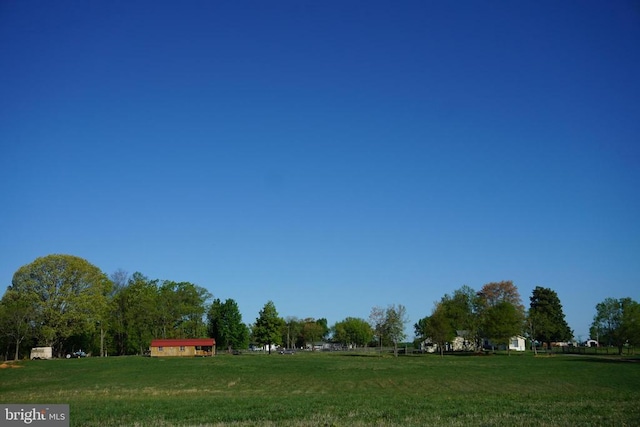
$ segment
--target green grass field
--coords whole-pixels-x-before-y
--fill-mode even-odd
[[[352,426],[498,425],[565,426],[640,425],[640,362],[597,356],[561,355],[550,357],[535,357],[531,354],[477,356],[473,355],[440,357],[435,355],[406,356],[397,358],[345,353],[300,353],[293,355],[222,355],[211,358],[163,358],[124,357],[18,362],[19,368],[0,369],[0,403],[69,403],[72,426]]]

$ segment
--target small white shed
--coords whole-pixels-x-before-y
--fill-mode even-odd
[[[526,349],[526,340],[524,337],[520,336],[515,336],[510,339],[509,344],[509,350],[518,351],[525,351]]]
[[[35,347],[31,349],[30,358],[31,360],[38,359],[51,359],[52,357],[52,347]]]

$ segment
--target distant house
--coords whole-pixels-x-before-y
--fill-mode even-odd
[[[456,336],[452,342],[448,343],[446,351],[471,351],[475,348],[471,337],[469,331],[465,330],[456,330]]]
[[[327,350],[331,350],[333,346],[329,343],[325,342],[315,342],[313,343],[307,343],[305,347],[306,350],[318,351]]]
[[[510,339],[509,344],[509,350],[518,351],[525,351],[526,349],[526,340],[524,337],[520,336],[515,336]]]
[[[212,338],[202,338],[198,339],[156,339],[152,340],[150,348],[150,355],[153,357],[166,357],[173,356],[182,357],[205,356],[213,356],[215,353],[215,340]]]
[[[460,334],[466,331],[457,331],[458,335],[450,342],[446,343],[445,347],[445,351],[449,352],[466,351],[474,351],[475,349],[474,343]],[[526,351],[526,339],[521,336],[515,336],[511,338],[510,337],[508,350],[519,351]],[[438,351],[438,344],[433,342],[429,337],[420,343],[421,351],[431,353]],[[483,349],[496,349],[506,350],[507,348],[504,344],[496,345],[489,339],[483,339]],[[464,335],[469,335],[465,333]]]
[[[250,345],[249,350],[254,351],[259,351],[274,352],[278,350],[278,346],[275,344],[269,344],[265,345],[261,345],[263,346],[255,345]]]
[[[494,350],[494,349],[514,351],[526,351],[526,339],[522,336],[518,335],[510,338],[508,343],[508,347],[503,344],[499,344],[497,345],[490,340],[485,339],[482,346],[486,349]]]
[[[438,345],[435,343],[429,338],[428,338],[420,342],[420,348],[421,352],[431,353],[435,353],[438,349]]]

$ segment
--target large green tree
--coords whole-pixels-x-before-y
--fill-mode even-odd
[[[111,295],[110,312],[110,338],[116,354],[141,354],[146,350],[153,338],[199,338],[207,335],[207,324],[205,320],[206,306],[211,296],[207,290],[190,282],[160,281],[156,279],[150,279],[141,273],[136,271],[130,278],[125,272],[119,271],[112,275],[114,290]]]
[[[500,282],[492,282],[484,285],[482,289],[478,293],[478,312],[480,328],[480,335],[493,341],[494,344],[505,344],[507,348],[511,337],[522,333],[524,327],[525,315],[524,307],[518,289],[512,281],[502,281]]]
[[[97,327],[106,320],[107,308],[107,297],[112,283],[101,270],[84,259],[70,255],[59,255],[55,254],[39,258],[17,270],[13,277],[11,290],[37,300],[34,324],[41,342],[46,345],[54,347],[54,351],[61,355],[66,340],[75,335],[95,333]]]
[[[608,345],[617,347],[620,355],[623,349],[626,344],[635,345],[640,345],[640,304],[630,298],[623,298],[619,299],[607,298],[596,306],[596,313],[591,328],[592,338],[597,337],[601,343]]]
[[[376,306],[371,309],[369,320],[380,347],[380,352],[383,345],[393,345],[394,349],[394,355],[398,356],[398,344],[407,337],[404,330],[407,321],[406,308],[400,304],[397,305],[393,304],[384,309]]]
[[[349,317],[335,324],[332,329],[333,331],[333,337],[335,341],[342,343],[349,347],[361,347],[365,346],[372,341],[374,334],[370,324],[365,319],[350,317]]]
[[[509,342],[512,337],[522,333],[523,322],[524,320],[521,310],[508,301],[501,301],[487,308],[484,314],[484,325],[483,330],[488,338],[495,344],[504,344],[509,354]]]
[[[480,348],[481,344],[481,313],[483,305],[480,297],[477,292],[470,287],[466,285],[458,289],[451,295],[446,294],[441,300],[442,310],[451,323],[457,335],[461,337],[468,343],[472,343],[475,348]]]
[[[528,315],[529,326],[532,335],[531,338],[538,341],[547,343],[547,348],[550,348],[552,342],[563,341],[567,341],[571,339],[573,334],[566,321],[560,300],[556,292],[548,288],[537,286],[533,291],[530,300],[530,307]]]
[[[434,308],[431,315],[419,320],[414,326],[416,336],[422,341],[429,340],[437,345],[441,356],[443,356],[446,343],[450,342],[456,337],[456,330],[454,326],[454,317],[449,313],[447,308],[443,302],[438,302]]]
[[[329,329],[327,326],[327,320],[323,318],[318,320],[311,318],[306,318],[303,323],[302,330],[302,335],[304,340],[307,345],[311,345],[312,350],[315,350],[315,343],[325,338],[329,331]]]
[[[268,301],[260,312],[253,328],[253,338],[257,344],[268,347],[269,354],[271,354],[271,344],[280,345],[282,342],[281,330],[285,322],[279,316],[273,301]]]
[[[205,304],[211,298],[211,294],[205,289],[189,282],[177,282],[166,280],[160,284],[158,291],[158,322],[161,327],[161,336],[164,338],[199,338],[206,335],[207,329],[203,319],[206,311]]]
[[[288,316],[285,321],[281,329],[282,341],[287,348],[302,348],[304,345],[304,338],[303,333],[304,321],[294,316]]]
[[[385,312],[385,330],[386,336],[392,341],[394,348],[394,355],[398,357],[398,344],[406,338],[405,326],[408,321],[405,307],[401,304],[396,305],[394,304],[388,306]]]
[[[0,330],[3,336],[9,339],[15,346],[14,360],[18,360],[20,348],[22,342],[34,337],[34,325],[36,320],[37,302],[32,296],[24,295],[9,289],[4,295],[0,301]]]
[[[118,355],[122,355],[126,354],[125,350],[126,346],[126,323],[124,318],[124,314],[126,309],[125,302],[121,297],[121,293],[126,287],[129,280],[129,274],[121,268],[110,275],[113,286],[109,300],[109,320],[108,343],[111,353]]]
[[[227,348],[230,353],[234,348],[237,349],[247,348],[249,341],[249,334],[247,326],[242,322],[242,318],[237,303],[232,299],[227,299],[224,303],[219,299],[215,299],[212,303],[207,313],[209,336],[216,340],[216,345],[220,348]]]
[[[153,280],[139,272],[135,272],[129,279],[124,287],[120,288],[113,300],[113,316],[118,320],[112,322],[113,332],[117,347],[117,354],[123,355],[128,354],[142,354],[148,347],[151,340],[162,336],[162,326],[159,321],[158,287],[158,280]]]

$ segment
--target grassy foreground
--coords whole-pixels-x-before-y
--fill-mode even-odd
[[[18,362],[14,368],[0,369],[0,403],[69,403],[72,426],[355,426],[494,425],[498,426],[531,425],[640,426],[640,362],[610,358],[572,355],[536,358],[531,354],[480,356],[448,356],[443,358],[433,355],[407,356],[398,358],[338,353],[300,353],[293,355],[247,355],[192,359],[125,357]]]

